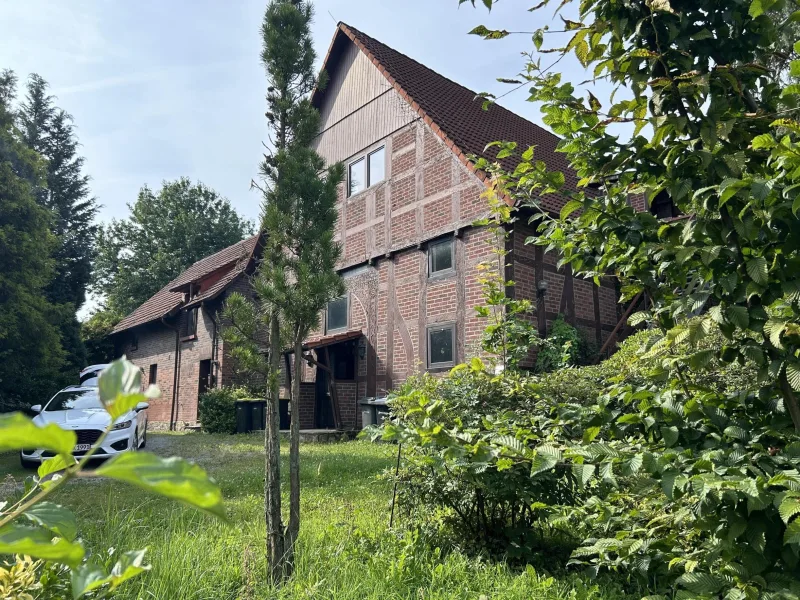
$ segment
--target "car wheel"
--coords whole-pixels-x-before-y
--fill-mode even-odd
[[[147,439],[147,432],[145,428],[145,430],[143,433],[140,445],[140,449],[141,447],[142,449],[146,447]]]
[[[32,461],[24,458],[20,452],[20,463],[22,468],[29,470],[35,469],[39,466],[39,462]]]
[[[134,433],[134,437],[133,442],[130,447],[130,451],[135,452],[139,449],[139,444],[138,433]]]

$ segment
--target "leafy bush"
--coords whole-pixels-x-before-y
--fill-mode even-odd
[[[544,546],[550,557],[573,555],[569,564],[583,566],[596,574],[602,570],[621,571],[642,589],[662,593],[742,590],[747,597],[769,591],[790,595],[795,592],[800,544],[800,476],[800,441],[779,398],[746,392],[756,381],[756,366],[746,362],[734,370],[712,358],[724,341],[721,335],[712,334],[694,345],[648,329],[624,341],[615,355],[598,365],[568,368],[534,377],[510,370],[495,376],[478,358],[439,379],[425,375],[409,380],[392,401],[394,418],[382,431],[383,438],[402,442],[405,462],[398,476],[400,504],[409,516],[448,536],[454,545],[530,562]],[[696,356],[700,349],[707,349],[710,359],[686,368],[686,356]]]
[[[211,389],[199,397],[199,417],[203,430],[209,433],[223,433],[232,434],[236,432],[236,422],[235,401],[246,399],[251,395],[245,388],[220,387]]]
[[[547,338],[539,343],[535,368],[539,372],[551,372],[569,366],[577,366],[593,364],[598,350],[592,342],[579,330],[565,321],[562,314],[558,316],[552,324]]]

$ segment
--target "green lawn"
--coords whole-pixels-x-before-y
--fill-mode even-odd
[[[120,551],[147,547],[152,572],[121,589],[118,598],[224,600],[265,598],[396,599],[521,599],[540,598],[554,599],[607,598],[621,595],[617,589],[572,576],[553,577],[533,569],[517,570],[451,553],[443,556],[438,550],[415,544],[388,530],[391,487],[378,476],[393,463],[395,447],[358,442],[302,445],[303,519],[297,573],[279,593],[264,584],[263,440],[256,436],[175,435],[150,433],[148,449],[163,455],[179,455],[203,465],[222,487],[231,523],[227,525],[183,506],[147,494],[131,487],[95,479],[72,481],[55,498],[76,512],[85,544],[94,553],[104,553],[112,546]],[[15,454],[0,454],[0,483],[0,498],[7,497],[29,472],[22,471]]]

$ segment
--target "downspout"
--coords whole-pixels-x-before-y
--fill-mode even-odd
[[[219,331],[219,325],[216,310],[211,315],[213,326],[212,352],[211,359],[211,365],[212,369],[210,374],[213,379],[213,387],[217,387],[220,378],[219,351],[218,345]]]
[[[165,321],[165,317],[161,317],[161,321],[166,327],[175,331],[175,337],[176,341],[175,350],[175,362],[173,370],[174,377],[173,381],[172,400],[169,430],[174,432],[174,427],[176,416],[179,383],[180,357],[180,330],[178,325],[174,327],[170,325]]]

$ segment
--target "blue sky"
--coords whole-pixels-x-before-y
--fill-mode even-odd
[[[5,38],[0,47],[0,68],[12,68],[22,78],[35,71],[49,81],[59,104],[74,116],[94,195],[102,205],[100,220],[124,216],[143,183],[157,188],[162,180],[187,176],[204,182],[229,198],[239,212],[253,219],[258,215],[259,194],[248,190],[266,137],[264,113],[264,73],[258,57],[264,0],[186,0],[121,2],[113,0],[0,0],[0,16]],[[483,7],[458,6],[457,0],[317,0],[313,37],[321,62],[339,19],[348,23],[474,90],[504,92],[509,88],[494,81],[497,76],[513,76],[524,65],[520,52],[529,48],[531,37],[519,35],[488,43],[465,33],[477,24],[533,31],[553,12],[527,13],[524,1],[504,0],[489,15]],[[539,109],[526,101],[524,88],[503,99],[502,104],[534,121],[539,121]],[[576,65],[565,61],[558,67],[578,80],[585,78]]]

